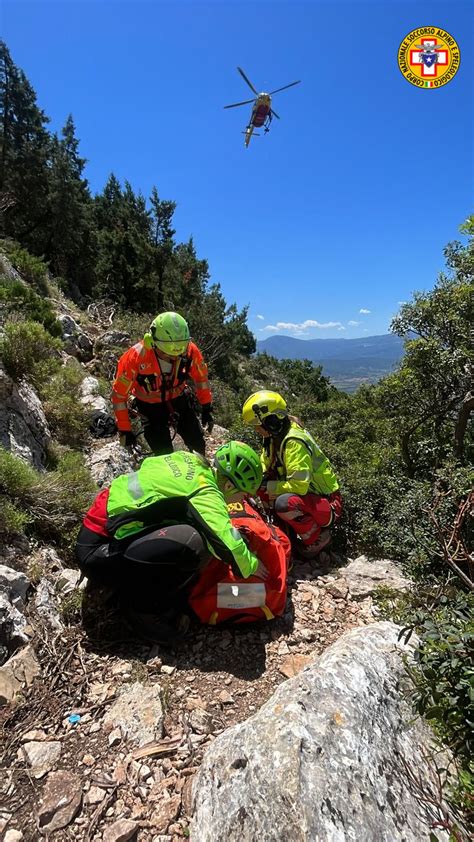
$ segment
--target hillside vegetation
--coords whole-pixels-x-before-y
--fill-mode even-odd
[[[45,535],[67,551],[93,487],[80,456],[88,435],[88,420],[79,403],[78,386],[84,372],[79,363],[63,365],[61,331],[57,318],[59,301],[67,301],[79,313],[83,328],[91,327],[94,308],[105,307],[113,325],[139,338],[160,309],[176,309],[187,318],[194,338],[209,363],[218,421],[235,436],[257,444],[240,420],[240,406],[249,393],[262,386],[283,392],[292,412],[300,416],[331,460],[341,480],[346,509],[335,540],[340,553],[360,553],[398,560],[418,586],[413,594],[396,603],[386,594],[381,596],[382,609],[420,631],[419,668],[414,675],[415,704],[436,726],[458,757],[462,772],[456,795],[468,811],[473,789],[472,703],[471,698],[473,623],[473,564],[471,555],[473,434],[469,422],[473,406],[472,293],[474,278],[474,215],[461,226],[464,241],[451,243],[445,248],[446,268],[429,292],[417,293],[401,309],[390,327],[396,337],[411,335],[398,368],[374,385],[360,387],[352,396],[337,390],[313,360],[277,359],[265,353],[255,355],[256,342],[246,323],[247,312],[226,301],[218,283],[211,283],[208,262],[199,256],[194,242],[179,243],[173,225],[175,201],[161,198],[156,187],[148,199],[111,174],[102,192],[93,196],[87,182],[71,115],[59,136],[47,130],[47,120],[26,77],[13,62],[5,44],[0,44],[0,105],[4,117],[0,125],[0,223],[1,249],[20,275],[15,279],[5,271],[0,277],[1,355],[5,369],[19,383],[23,377],[37,388],[55,439],[47,471],[36,472],[5,451],[0,451],[0,527],[10,537],[24,532],[41,540]]]

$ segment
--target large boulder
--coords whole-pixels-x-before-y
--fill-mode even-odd
[[[83,362],[87,362],[91,360],[93,356],[93,344],[91,340],[74,319],[69,314],[63,314],[58,316],[58,320],[61,324],[63,341],[66,352]]]
[[[402,689],[405,672],[403,657],[409,651],[398,639],[399,628],[390,622],[381,622],[346,633],[294,679],[285,682],[253,718],[222,733],[208,749],[193,786],[193,842],[252,842],[258,838],[270,842],[356,842],[429,842],[434,808],[417,797],[406,768],[422,779],[427,790],[436,791],[434,776],[423,757],[431,744],[432,733],[420,720],[415,721]],[[436,829],[437,839],[445,841],[449,835]]]
[[[45,466],[48,447],[51,441],[51,436],[41,403],[38,396],[32,387],[24,381],[18,386],[0,364],[0,445],[36,468],[40,469]]]

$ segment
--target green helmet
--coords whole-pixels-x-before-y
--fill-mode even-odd
[[[175,312],[165,312],[157,316],[153,321],[150,327],[150,332],[145,334],[144,341],[147,347],[153,346],[170,356],[179,356],[185,353],[190,339],[189,327],[185,319],[179,314]]]
[[[251,447],[241,441],[231,441],[219,447],[214,456],[214,467],[220,472],[230,479],[238,490],[250,494],[255,494],[261,484],[263,472],[259,457]]]

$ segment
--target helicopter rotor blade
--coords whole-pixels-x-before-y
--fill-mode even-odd
[[[301,83],[301,80],[298,80],[280,88],[270,92],[270,96],[276,93]]]
[[[254,93],[258,96],[258,92],[240,67],[237,67],[238,72],[239,72],[248,85]]]
[[[278,119],[281,119],[279,115],[272,109],[271,110],[272,115]]]
[[[254,100],[253,99],[249,100],[224,106],[225,109],[236,107],[249,104],[254,102]]]

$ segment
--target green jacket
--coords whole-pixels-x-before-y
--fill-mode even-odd
[[[119,541],[152,526],[167,523],[186,523],[194,527],[206,542],[211,553],[232,566],[237,574],[246,578],[254,573],[258,565],[258,559],[248,549],[237,530],[233,528],[224,498],[217,485],[214,473],[205,460],[194,454],[182,450],[168,455],[145,458],[138,471],[119,476],[111,483],[107,507],[108,520],[106,529]]]
[[[267,490],[272,497],[287,493],[293,493],[301,496],[310,493],[328,496],[339,489],[339,483],[328,460],[307,430],[292,422],[289,430],[280,443],[272,439],[269,452],[263,451],[261,458],[264,473],[272,469],[276,471],[279,479],[267,481]]]

